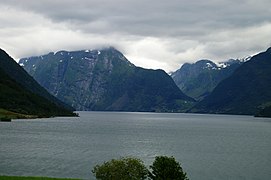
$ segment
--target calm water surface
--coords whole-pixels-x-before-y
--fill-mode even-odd
[[[64,177],[70,177],[88,179],[94,179],[91,172],[94,165],[99,164],[105,161],[123,156],[131,156],[141,158],[147,166],[152,163],[155,156],[160,155],[174,156],[179,161],[191,180],[220,180],[247,179],[271,180],[271,120],[246,116],[209,115],[189,114],[173,114],[139,113],[85,112],[80,112],[80,118],[58,118],[27,120],[17,120],[10,123],[0,122],[0,174],[8,175]]]

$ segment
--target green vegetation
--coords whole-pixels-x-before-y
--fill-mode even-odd
[[[173,157],[161,156],[156,156],[154,163],[150,166],[151,172],[147,170],[142,161],[136,158],[130,158],[112,159],[111,161],[105,162],[101,165],[96,165],[92,171],[95,177],[99,180],[109,180],[107,179],[116,180],[142,180],[146,179],[157,180],[184,180],[188,180],[186,173],[182,169],[179,163]]]
[[[230,60],[224,63],[228,65],[228,66],[224,68],[221,68],[218,66],[213,62],[209,60],[200,60],[195,63],[191,64],[190,63],[186,63],[179,69],[173,73],[172,72],[171,76],[179,88],[187,95],[197,100],[201,100],[212,92],[215,87],[224,79],[225,79],[231,75],[231,74],[243,63],[238,60]]]
[[[73,114],[72,112],[64,108],[62,108],[42,97],[29,91],[23,87],[14,80],[10,78],[7,74],[6,75],[0,67],[0,108],[10,112],[18,113],[15,115],[19,118],[24,118],[26,115],[28,118],[35,117],[49,117],[59,115],[68,115],[72,116]],[[9,113],[5,112],[5,114],[10,115],[13,113]]]
[[[96,165],[92,171],[97,180],[144,180],[148,179],[153,180],[188,180],[186,173],[183,170],[179,162],[176,161],[174,157],[161,156],[157,156],[153,163],[150,167],[151,171],[149,171],[140,159],[128,157],[124,158],[117,159],[113,159],[107,162],[105,162],[101,165]],[[0,176],[0,180],[77,180],[79,179],[61,178],[37,177],[31,177],[9,176]]]
[[[64,116],[75,116],[71,109],[65,106],[64,103],[60,102],[53,97],[24,71],[17,63],[2,50],[0,48],[0,113],[0,117],[5,118],[12,118],[10,119],[19,118],[34,118],[41,117]]]
[[[71,52],[63,51],[55,53],[50,53],[46,55],[21,59],[20,62],[24,64],[24,69],[40,83],[45,88],[52,94],[55,94],[57,98],[79,110],[110,111],[122,111],[177,112],[183,112],[190,108],[191,102],[195,100],[182,93],[167,73],[162,70],[154,70],[137,67],[128,61],[122,53],[111,47],[100,50],[99,54],[97,50],[89,51],[77,51]],[[182,101],[186,101],[190,103],[178,103]]]
[[[0,180],[80,180],[78,179],[62,178],[57,178],[41,177],[28,177],[12,176],[0,176]]]
[[[134,158],[122,158],[120,159],[113,159],[101,165],[96,165],[92,171],[97,179],[100,180],[107,180],[111,179],[116,180],[138,180],[142,179],[142,180],[147,178],[148,172],[147,168],[146,168],[141,160]]]
[[[8,118],[9,119],[28,119],[36,118],[39,116],[35,115],[29,115],[17,113],[13,112],[3,109],[0,108],[0,119]]]
[[[270,102],[271,96],[271,47],[265,52],[260,53],[252,57],[251,60],[244,63],[229,77],[225,79],[220,83],[218,85],[211,94],[193,108],[190,112],[207,113],[236,114],[242,114],[253,115],[257,114],[259,110],[258,108],[262,105]]]
[[[3,121],[10,119],[26,119],[33,118],[37,118],[37,116],[28,115],[24,114],[17,113],[5,110],[6,109],[0,109],[0,120]]]
[[[188,180],[188,179],[179,162],[176,161],[174,157],[161,156],[157,156],[155,159],[155,160],[151,166],[150,167],[152,171],[149,176],[150,176],[151,179],[156,180],[167,180],[165,179],[174,180]]]
[[[50,101],[60,107],[64,107],[72,111],[73,109],[56,98],[52,95],[47,92],[44,88],[39,85],[39,83],[34,80],[22,67],[18,65],[13,58],[9,56],[6,52],[1,49],[0,50],[0,69],[1,67],[4,73],[5,73],[18,84],[27,90]],[[50,73],[49,75],[46,77],[50,77]]]

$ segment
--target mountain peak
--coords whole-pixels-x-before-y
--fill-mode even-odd
[[[192,64],[186,63],[179,69],[175,72],[171,74],[171,76],[180,89],[189,96],[199,100],[203,98],[211,92],[215,88],[218,83],[230,75],[236,68],[240,66],[242,62],[238,60],[234,60],[232,59],[224,62],[216,63],[210,60],[202,59]]]
[[[191,112],[209,113],[244,114],[248,114],[252,115],[256,113],[263,107],[270,104],[271,94],[271,84],[270,86],[271,78],[271,61],[269,61],[271,57],[271,47],[266,51],[258,54],[252,57],[250,61],[244,63],[237,69],[227,78],[220,82],[208,97],[207,97],[193,108]]]
[[[55,54],[50,54],[43,56],[38,56],[34,58],[24,58],[18,62],[24,64],[24,69],[28,71],[39,83],[55,96],[78,110],[138,111],[184,111],[188,105],[194,102],[194,100],[182,93],[170,77],[163,70],[149,70],[137,67],[130,62],[122,53],[113,47],[94,50],[85,50],[69,52],[65,51],[60,51]]]
[[[112,66],[112,63],[118,64],[119,63],[124,63],[129,65],[130,66],[135,66],[131,62],[127,60],[125,56],[119,51],[113,47],[109,47],[97,49],[87,49],[83,50],[71,51],[62,50],[54,52],[51,52],[45,55],[37,56],[30,56],[32,57],[23,58],[19,60],[19,65],[23,67],[28,71],[31,69],[33,70],[31,66],[36,67],[37,60],[54,61],[55,65],[57,63],[56,62],[66,64],[71,62],[69,61],[78,61],[78,63],[81,61],[87,61],[92,66],[98,62],[99,61],[106,61],[105,64],[107,64],[109,68],[110,67]]]

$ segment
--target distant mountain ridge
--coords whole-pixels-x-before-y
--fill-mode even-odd
[[[74,115],[72,107],[66,105],[51,95],[43,88],[22,68],[7,54],[4,50],[0,49],[0,108],[10,111],[28,115],[34,115],[43,117],[58,116],[69,116]]]
[[[227,61],[219,63],[215,63],[210,60],[200,60],[195,63],[187,63],[183,64],[181,68],[171,74],[171,76],[179,88],[186,94],[198,100],[201,100],[212,92],[215,87],[224,79],[228,77],[245,61],[249,60],[249,58],[244,59],[240,60],[231,59]]]
[[[220,82],[210,95],[191,109],[190,112],[209,113],[238,114],[254,115],[258,113],[263,109],[267,109],[262,113],[264,117],[270,110],[271,98],[271,47],[264,52],[262,52],[254,56],[248,61],[244,63],[238,68],[235,71],[232,75]]]
[[[127,60],[124,55],[114,48],[112,47],[98,50],[66,51],[61,51],[54,53],[50,53],[46,55],[20,59],[19,64],[45,88],[54,95],[61,100],[72,106],[78,110],[94,110],[117,111],[139,111],[172,112],[184,112],[195,100],[182,93],[171,78],[162,70],[148,70],[143,68],[137,67]]]

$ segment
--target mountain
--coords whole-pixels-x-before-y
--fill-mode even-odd
[[[54,53],[50,53],[46,55],[20,59],[19,64],[45,88],[52,94],[64,102],[72,106],[78,110],[129,111],[178,111],[183,111],[189,107],[194,100],[182,93],[171,78],[162,70],[153,70],[137,67],[128,61],[122,53],[112,47],[99,50],[67,51],[61,51]]]
[[[0,109],[4,110],[18,113],[26,115],[31,115],[43,117],[58,116],[69,116],[74,115],[70,107],[61,102],[51,95],[35,81],[32,77],[28,75],[26,71],[22,68],[4,51],[0,48]]]
[[[201,60],[196,62],[192,64],[186,63],[178,70],[171,74],[171,76],[177,85],[185,94],[198,100],[201,100],[212,92],[215,87],[224,79],[230,76],[243,62],[243,60],[236,60],[232,59],[225,62],[219,63],[215,63],[209,60]]]
[[[239,114],[245,114],[252,115],[257,114],[260,110],[264,108],[268,105],[270,105],[271,99],[271,47],[266,51],[258,54],[252,57],[251,60],[244,63],[229,77],[218,84],[211,94],[193,108],[189,112],[212,113]]]

